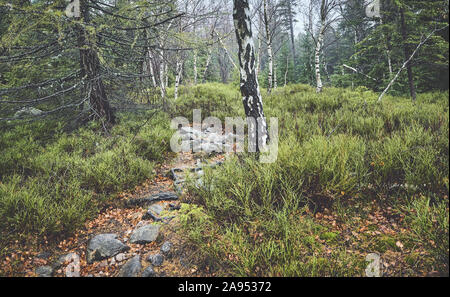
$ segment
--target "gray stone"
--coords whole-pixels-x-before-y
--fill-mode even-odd
[[[152,254],[154,255],[149,255],[146,260],[151,263],[152,263],[153,266],[157,266],[157,267],[162,265],[164,261],[164,256],[160,254]]]
[[[62,267],[62,266],[66,266],[64,270],[66,277],[80,277],[80,258],[78,254],[74,253],[69,253],[69,254],[61,256],[53,265],[53,269],[58,269]]]
[[[161,222],[162,220],[161,218],[155,215],[152,211],[148,210],[143,216],[142,219],[145,220],[153,220],[155,222]]]
[[[139,254],[131,259],[125,264],[122,266],[118,274],[118,277],[138,277],[142,267],[141,264]]]
[[[164,242],[160,250],[161,250],[161,251],[164,255],[168,255],[170,252],[173,246],[173,244],[171,242],[167,241],[165,242]]]
[[[156,272],[154,270],[152,266],[147,267],[144,271],[143,271],[141,276],[144,277],[152,277],[156,276]]]
[[[155,194],[148,197],[133,199],[131,199],[126,202],[127,206],[138,206],[142,205],[149,204],[159,201],[169,201],[178,200],[179,198],[178,194],[174,192],[160,192],[162,193]]]
[[[36,268],[35,272],[38,277],[51,277],[53,273],[53,268],[50,266],[41,266],[37,268]]]
[[[145,244],[150,243],[156,240],[159,234],[160,225],[151,224],[140,228],[136,229],[133,233],[130,238],[130,242],[132,243],[141,244]]]
[[[115,260],[118,262],[121,262],[128,259],[129,257],[129,256],[123,253],[120,253],[115,256]]]
[[[66,267],[64,271],[67,278],[68,277],[80,277],[81,275],[80,257],[76,254],[72,254],[71,257],[70,262]]]
[[[87,262],[90,264],[96,261],[98,261],[112,257],[122,252],[128,251],[130,248],[117,239],[117,235],[113,234],[100,234],[91,239],[88,244],[87,249]]]
[[[74,256],[75,253],[68,253],[70,254],[63,255],[58,258],[53,264],[52,266],[55,270],[60,268],[64,265],[70,262]]]
[[[159,216],[164,210],[164,206],[162,205],[156,204],[149,206],[149,211],[153,211],[152,212]]]
[[[41,259],[47,259],[51,257],[52,253],[50,252],[43,252],[39,254],[36,257],[36,258]]]

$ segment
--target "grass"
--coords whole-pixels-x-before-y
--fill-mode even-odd
[[[138,116],[122,114],[118,125],[113,128],[110,136],[102,135],[100,127],[93,123],[70,134],[64,133],[58,123],[45,123],[52,126],[37,123],[16,127],[0,134],[0,147],[2,156],[0,163],[0,215],[1,243],[5,244],[11,240],[30,235],[39,237],[65,235],[70,234],[92,217],[104,203],[113,198],[115,193],[134,187],[153,176],[156,162],[161,162],[169,147],[171,133],[168,125],[169,121],[167,115],[161,113],[153,117],[148,124],[138,130],[150,114]]]
[[[376,103],[377,95],[367,91],[362,92],[334,88],[326,89],[323,94],[316,94],[310,86],[293,85],[276,90],[271,96],[263,93],[266,117],[279,117],[280,135],[278,162],[271,164],[260,164],[247,154],[232,157],[220,170],[206,172],[204,187],[199,188],[193,183],[189,189],[188,201],[199,206],[194,208],[186,205],[183,210],[182,231],[187,233],[202,262],[216,270],[219,275],[258,276],[341,276],[364,275],[366,254],[374,252],[389,256],[391,252],[400,254],[399,265],[404,271],[390,271],[391,275],[417,275],[436,270],[448,276],[448,120],[448,93],[422,94],[415,106],[408,98],[387,97],[382,104]],[[347,237],[346,232],[364,230],[374,210],[373,204],[396,219],[374,223],[365,234]],[[390,227],[399,225],[393,234],[375,234],[380,225]],[[317,214],[329,213],[333,223],[317,220]],[[419,247],[427,251],[414,261],[410,258]],[[238,100],[230,109],[240,108]],[[348,229],[335,228],[335,223]]]
[[[260,164],[252,155],[245,153],[233,156],[221,167],[215,170],[206,170],[203,188],[190,183],[180,218],[180,233],[195,251],[200,264],[214,270],[219,275],[243,276],[364,276],[366,254],[378,252],[387,260],[396,262],[388,275],[422,275],[435,271],[448,276],[449,230],[449,137],[449,107],[448,92],[420,94],[416,105],[406,98],[386,96],[381,104],[377,104],[377,94],[361,89],[326,88],[321,95],[307,85],[291,85],[275,90],[270,96],[263,90],[265,116],[278,118],[280,135],[278,162],[271,164]],[[133,187],[152,177],[156,164],[161,163],[170,149],[170,117],[180,116],[192,118],[192,109],[202,109],[203,117],[214,116],[221,118],[244,116],[238,86],[213,83],[181,88],[178,100],[169,102],[170,113],[159,112],[145,124],[150,115],[119,114],[119,121],[108,136],[102,135],[100,125],[93,123],[70,134],[64,132],[61,124],[54,122],[37,122],[8,129],[1,126],[0,143],[0,241],[4,246],[16,239],[64,236],[74,231],[95,215],[103,205],[114,198],[116,193]]]

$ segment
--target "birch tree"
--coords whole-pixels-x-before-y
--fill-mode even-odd
[[[236,37],[238,45],[238,52],[240,72],[240,88],[243,99],[243,103],[246,116],[255,120],[249,124],[249,132],[250,140],[256,140],[255,147],[257,152],[260,152],[262,147],[266,146],[268,139],[268,133],[267,126],[263,110],[263,103],[255,67],[256,63],[255,47],[253,41],[252,24],[249,4],[249,0],[234,0],[234,4],[233,17],[235,28]],[[260,122],[258,126],[258,118]]]
[[[321,2],[317,3],[317,0],[310,0],[309,5],[308,17],[309,19],[309,33],[313,39],[315,44],[314,60],[315,64],[316,92],[319,93],[323,91],[323,85],[321,75],[321,61],[320,57],[323,50],[324,42],[324,38],[326,30],[338,19],[334,12],[335,8],[338,6],[339,2],[338,0],[318,0]],[[314,21],[314,14],[316,9],[318,9],[318,21],[317,28],[314,33],[313,25]]]

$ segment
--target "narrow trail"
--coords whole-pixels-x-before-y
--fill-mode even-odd
[[[207,271],[201,271],[193,264],[193,254],[186,248],[184,239],[178,231],[178,214],[183,196],[184,182],[187,175],[193,176],[199,182],[203,174],[203,167],[208,166],[214,167],[222,164],[226,155],[219,153],[203,153],[178,153],[175,158],[161,165],[157,170],[156,178],[149,180],[130,193],[121,194],[115,204],[101,211],[95,219],[86,223],[85,228],[77,232],[74,236],[59,243],[57,249],[40,253],[25,264],[27,276],[80,277],[137,277],[214,276]]]

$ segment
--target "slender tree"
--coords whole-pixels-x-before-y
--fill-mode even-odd
[[[263,110],[263,103],[255,67],[256,63],[255,46],[254,48],[249,2],[248,0],[234,0],[234,7],[233,16],[235,27],[236,37],[238,45],[238,53],[240,69],[240,87],[243,98],[243,103],[246,116],[254,119],[254,123],[249,123],[249,129],[250,139],[256,140],[255,146],[258,153],[264,145],[265,146],[268,140],[268,135],[267,126]],[[260,125],[257,124],[259,119]]]

